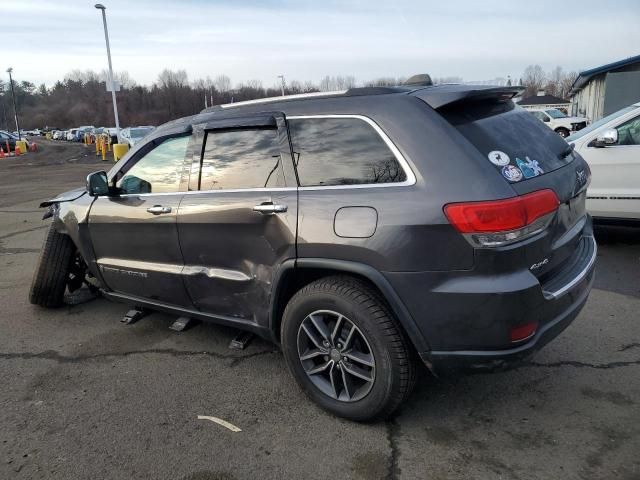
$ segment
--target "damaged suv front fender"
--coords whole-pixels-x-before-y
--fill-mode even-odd
[[[42,219],[52,218],[52,222],[54,227],[58,232],[69,236],[79,251],[85,261],[90,272],[103,283],[101,276],[95,260],[95,254],[91,242],[88,229],[89,212],[95,198],[87,194],[86,188],[79,188],[60,194],[54,198],[41,203],[39,207],[48,208]]]

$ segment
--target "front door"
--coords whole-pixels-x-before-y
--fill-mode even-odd
[[[108,287],[119,293],[162,303],[187,307],[191,306],[182,279],[183,262],[178,239],[176,222],[178,210],[188,181],[185,174],[187,151],[190,134],[155,141],[141,150],[137,156],[126,163],[116,177],[117,195],[98,197],[91,208],[89,219],[89,230],[98,265]]]
[[[297,191],[286,127],[283,114],[264,114],[257,117],[237,118],[200,126],[200,135],[204,141],[204,149],[194,157],[191,179],[191,191],[185,195],[178,213],[178,232],[185,264],[184,279],[188,292],[199,310],[232,321],[266,326],[274,276],[281,262],[295,257],[297,209]]]
[[[616,128],[618,135],[618,140],[615,144],[604,147],[589,146],[584,155],[592,171],[592,179],[588,193],[588,209],[594,216],[609,217],[639,218],[640,212],[640,115],[620,124]]]

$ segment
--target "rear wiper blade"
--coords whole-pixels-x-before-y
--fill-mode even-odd
[[[574,150],[575,149],[575,145],[576,144],[572,143],[560,154],[560,158],[563,159],[570,155]]]

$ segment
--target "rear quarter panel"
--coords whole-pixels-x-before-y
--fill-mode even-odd
[[[318,257],[347,260],[365,263],[381,271],[435,271],[472,269],[474,261],[474,250],[449,223],[443,213],[443,206],[451,202],[481,200],[514,196],[513,190],[468,141],[419,98],[407,96],[381,96],[377,98],[368,97],[367,102],[354,98],[326,105],[323,112],[315,108],[305,111],[294,111],[294,115],[311,114],[359,114],[370,118],[382,129],[402,154],[416,177],[416,184],[409,186],[392,186],[364,188],[301,188],[299,192],[299,206],[298,255],[302,257]],[[374,234],[367,238],[346,238],[337,236],[334,230],[334,219],[338,210],[347,206],[371,207],[377,211],[377,227]]]

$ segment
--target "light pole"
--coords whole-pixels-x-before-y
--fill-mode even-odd
[[[12,71],[13,69],[11,67],[7,69],[7,73],[9,74],[10,82],[10,86],[12,97],[14,112],[16,127],[18,134],[18,138],[22,140],[19,124],[19,118],[18,118],[16,102],[15,95],[12,78]]]
[[[278,75],[278,77],[281,81],[281,92],[282,96],[285,96],[285,80],[284,75]]]
[[[106,17],[106,7],[101,4],[95,4],[95,8],[102,11],[102,15],[104,30],[107,52],[109,71],[109,78],[108,80],[111,90],[115,121],[118,143],[120,143],[120,133],[119,118],[118,114],[116,98],[115,85],[113,78],[113,74],[111,58],[109,41]]]

